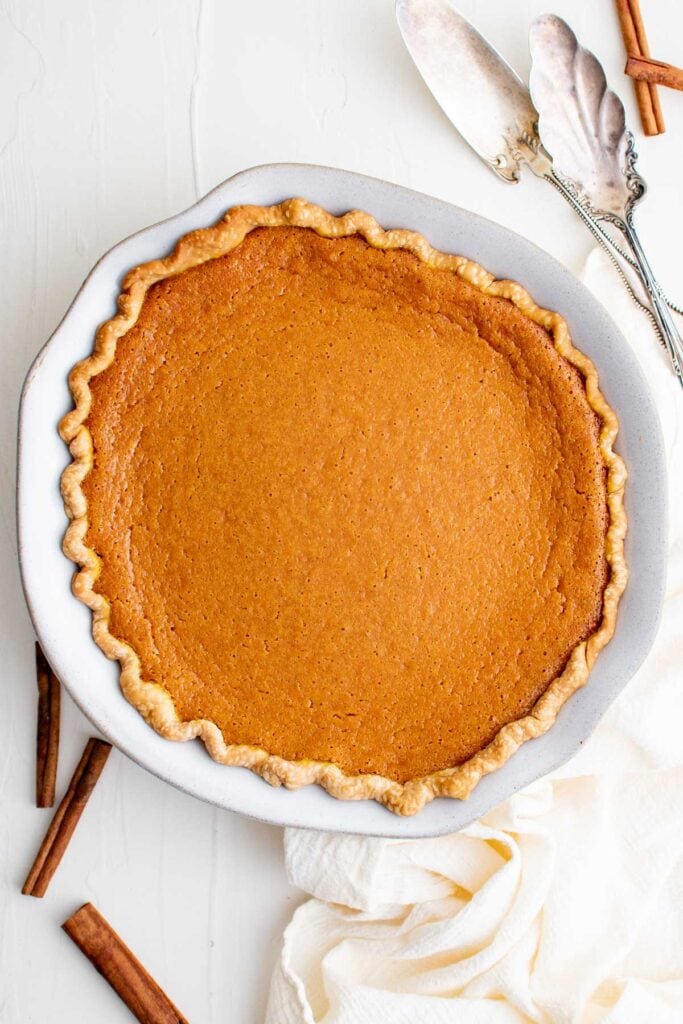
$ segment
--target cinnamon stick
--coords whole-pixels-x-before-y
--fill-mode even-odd
[[[86,903],[61,926],[114,990],[141,1024],[188,1024],[186,1019],[171,1002],[160,987],[108,923],[91,903]]]
[[[111,744],[91,737],[88,742],[65,795],[53,817],[50,825],[22,889],[22,894],[43,897],[63,856],[87,802],[95,786],[111,750]]]
[[[683,90],[683,69],[666,63],[643,57],[629,57],[626,64],[625,73],[637,81],[660,85],[679,90]]]
[[[50,667],[38,643],[35,647],[38,694],[37,740],[36,763],[36,804],[40,809],[54,806],[60,730],[60,683]]]
[[[640,7],[639,0],[616,0],[616,5],[627,55],[631,57],[650,57],[650,53]],[[660,102],[656,87],[652,82],[634,81],[636,97],[645,134],[651,136],[663,133],[665,128]]]

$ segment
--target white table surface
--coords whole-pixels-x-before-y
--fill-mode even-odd
[[[0,794],[0,1020],[5,1024],[58,1024],[76,1019],[115,1024],[133,1019],[58,927],[81,903],[90,900],[103,912],[194,1024],[257,1024],[263,1017],[269,978],[283,927],[303,896],[289,887],[284,874],[281,832],[199,803],[161,783],[114,751],[45,900],[20,896],[20,886],[51,816],[33,806],[35,707],[32,628],[23,602],[16,561],[14,513],[15,425],[20,385],[33,357],[54,328],[94,260],[120,238],[184,207],[239,168],[270,161],[301,161],[339,166],[398,182],[482,213],[525,235],[577,271],[592,239],[551,189],[529,178],[517,189],[498,182],[463,144],[428,95],[402,46],[389,0],[6,0],[0,7],[0,408]],[[629,82],[621,75],[624,57],[612,0],[556,0],[552,6],[601,57],[638,137],[639,165],[652,190],[637,219],[663,283],[681,301],[680,240],[683,223],[683,95],[661,90],[668,134],[643,140]],[[548,6],[541,0],[461,0],[460,6],[524,74],[528,68],[527,25]],[[683,65],[683,8],[678,0],[643,0],[652,53],[660,59]],[[62,793],[91,728],[64,696],[58,792]]]

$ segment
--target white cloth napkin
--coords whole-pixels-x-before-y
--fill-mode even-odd
[[[651,656],[571,763],[504,803],[478,823],[454,835],[430,840],[382,840],[288,829],[285,838],[287,868],[291,882],[314,897],[296,911],[286,931],[271,988],[266,1024],[519,1024],[530,1021],[556,1024],[682,1024],[683,1015],[683,446],[678,437],[683,417],[683,399],[645,318],[632,306],[601,251],[590,254],[582,276],[627,335],[656,394],[667,445],[671,493],[671,545],[667,596],[661,628]]]

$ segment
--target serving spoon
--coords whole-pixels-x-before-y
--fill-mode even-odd
[[[646,313],[669,354],[675,374],[683,387],[683,346],[666,299],[649,264],[632,220],[635,206],[645,193],[645,182],[635,170],[636,155],[631,134],[626,128],[623,104],[607,87],[604,71],[594,55],[580,46],[568,25],[555,15],[543,15],[533,23],[530,40],[532,55],[531,93],[508,63],[448,0],[396,0],[396,17],[406,45],[428,87],[452,123],[479,156],[505,182],[518,183],[523,164],[554,187],[574,209],[609,256],[634,302]],[[635,272],[648,303],[641,301],[615,253]],[[623,234],[627,249],[618,245],[603,224],[610,223]]]

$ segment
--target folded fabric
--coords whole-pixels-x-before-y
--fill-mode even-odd
[[[298,909],[286,931],[271,988],[266,1024],[521,1024],[679,1024],[683,1019],[683,725],[683,446],[678,442],[683,405],[645,319],[633,309],[601,252],[594,252],[587,261],[583,277],[627,334],[658,398],[669,459],[673,532],[668,589],[662,625],[652,655],[572,762],[508,800],[477,823],[456,834],[429,840],[385,840],[288,829],[285,836],[287,870],[292,883],[314,897]]]

